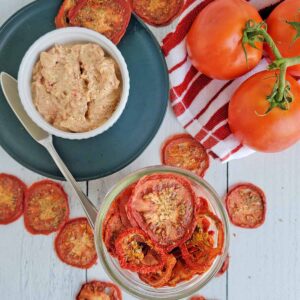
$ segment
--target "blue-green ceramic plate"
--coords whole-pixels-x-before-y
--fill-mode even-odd
[[[99,136],[87,140],[73,141],[54,138],[55,147],[78,181],[100,178],[109,175],[123,168],[137,158],[151,141],[160,127],[167,108],[169,84],[167,71],[164,59],[159,46],[152,34],[144,25],[133,16],[126,34],[118,46],[128,65],[131,83],[130,95],[126,108],[118,122],[109,130]],[[42,35],[54,29],[54,18],[61,4],[61,0],[38,0],[20,10],[5,23],[0,30],[0,71],[5,71],[16,77],[20,63],[25,53],[34,41]],[[56,179],[62,179],[62,176],[46,151],[29,136],[17,119],[7,104],[2,91],[0,91],[0,144],[13,158],[26,167],[40,174]]]

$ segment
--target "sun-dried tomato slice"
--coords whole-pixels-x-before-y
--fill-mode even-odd
[[[69,13],[72,8],[77,4],[78,0],[64,0],[55,19],[55,22],[56,28],[61,28],[66,27],[70,25],[69,18]]]
[[[122,300],[122,295],[120,290],[119,287],[112,283],[105,282],[99,281],[92,281],[82,285],[82,287],[76,298],[76,300],[97,300],[95,299],[104,300]]]
[[[200,274],[206,272],[211,266],[216,256],[221,254],[223,250],[224,240],[224,232],[223,225],[219,218],[211,212],[207,212],[202,215],[197,215],[197,222],[195,230],[191,238],[180,247],[181,252],[184,259],[187,265],[193,270]],[[215,235],[215,231],[209,230],[211,223],[214,223],[214,228],[217,232],[217,243],[216,246],[213,235]]]
[[[25,193],[24,212],[24,223],[27,230],[33,234],[42,234],[46,235],[59,230],[65,223],[69,217],[69,212],[68,197],[61,185],[50,180],[42,180],[31,185]]]
[[[22,181],[16,177],[12,175],[2,173],[0,176],[0,224],[8,224],[18,219],[22,215],[23,211],[24,193],[26,189],[26,185]]]
[[[162,147],[161,153],[162,163],[166,165],[182,168],[193,172],[202,177],[206,174],[205,173],[209,167],[209,157],[205,148],[197,141],[191,136],[187,134],[178,134],[171,137],[165,141]]]
[[[228,254],[221,268],[217,274],[216,273],[216,277],[222,276],[228,269],[229,267],[230,258]]]
[[[141,229],[148,234],[151,239],[160,246],[164,248],[168,252],[189,239],[193,232],[195,227],[194,208],[195,195],[189,181],[182,177],[172,174],[160,173],[162,174],[149,175],[140,179],[135,188],[132,196],[128,203],[128,209]]]
[[[55,242],[55,249],[59,258],[65,263],[78,268],[87,269],[94,265],[97,259],[97,254],[95,249],[94,240],[94,235],[92,229],[89,224],[87,218],[76,218],[68,221],[60,231],[56,237]]]
[[[205,198],[201,197],[197,197],[196,200],[196,214],[199,214],[204,213],[210,210],[208,202]]]
[[[191,300],[206,300],[206,298],[202,296],[193,296],[193,297],[189,299]]]
[[[147,23],[154,26],[163,26],[169,24],[174,19],[178,16],[182,9],[185,0],[131,0],[133,11],[134,9],[135,13]]]
[[[152,273],[143,274],[139,274],[140,279],[153,287],[157,288],[162,287],[167,284],[170,279],[171,278],[173,269],[177,261],[175,257],[172,255],[168,255],[167,258],[166,262],[162,269],[156,272]]]
[[[114,201],[111,205],[103,223],[102,236],[104,242],[108,252],[113,256],[116,257],[116,251],[115,244],[116,240],[120,233],[126,229],[122,221],[119,213],[118,206],[116,201]]]
[[[258,187],[254,185],[249,183],[240,184],[232,188],[229,192],[226,198],[226,206],[230,220],[234,225],[245,228],[256,228],[260,226],[264,223],[265,219],[266,211],[266,198],[264,192]]]
[[[176,263],[172,271],[172,274],[170,279],[167,284],[169,286],[175,286],[179,283],[181,282],[190,280],[196,273],[196,272],[190,269],[182,258],[178,258]]]
[[[129,228],[119,235],[116,241],[116,250],[119,262],[122,268],[126,269],[143,274],[151,272],[155,272],[162,269],[166,262],[167,256],[162,248],[156,246],[142,230],[137,228]]]
[[[73,8],[71,10],[69,14],[70,20],[71,25],[85,27],[96,31],[104,35],[117,45],[125,33],[129,23],[131,15],[131,8],[129,3],[125,0],[79,0],[77,5]]]

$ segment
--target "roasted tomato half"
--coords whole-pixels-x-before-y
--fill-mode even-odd
[[[294,57],[300,55],[300,0],[285,0],[275,8],[270,15],[267,20],[267,26],[269,35],[270,34],[282,55],[284,57]],[[296,76],[300,76],[300,65],[294,65],[296,66],[289,67],[288,70],[290,74]],[[269,47],[267,47],[267,51],[270,57],[274,60],[274,55]]]
[[[166,261],[166,262],[162,269],[155,272],[148,273],[144,274],[139,274],[140,279],[153,287],[157,288],[165,286],[169,281],[172,275],[173,269],[176,264],[177,260],[176,259],[173,255],[168,255]]]
[[[76,300],[122,300],[122,295],[120,290],[115,284],[106,282],[98,281],[91,281],[83,285],[79,293],[76,298]]]
[[[162,162],[163,164],[181,168],[186,169],[193,172],[202,177],[204,176],[209,166],[209,157],[207,153],[205,148],[191,136],[187,134],[177,134],[167,139],[163,145],[161,153]]]
[[[266,214],[266,198],[264,192],[258,187],[252,184],[246,183],[248,184],[240,184],[232,188],[229,192],[226,198],[226,206],[230,220],[234,225],[245,228],[256,228],[262,225],[264,222]]]
[[[300,128],[299,124],[300,116],[300,86],[298,82],[289,75],[285,77],[290,86],[290,91],[293,95],[294,100],[288,105],[287,109],[282,109],[279,107],[274,107],[270,112],[266,113],[270,108],[270,103],[268,99],[273,93],[278,77],[278,72],[274,71],[263,71],[255,74],[240,85],[232,97],[230,101],[228,113],[228,119],[230,127],[233,133],[241,143],[261,152],[277,152],[282,151],[295,144],[300,138]]]
[[[77,6],[73,7],[69,14],[70,20],[71,25],[85,27],[96,31],[104,35],[117,45],[125,33],[129,23],[131,15],[131,8],[129,3],[125,0],[104,0],[100,1],[96,0],[78,0]]]
[[[189,182],[184,178],[180,176],[169,174],[156,174],[143,177],[137,184],[133,194],[128,204],[128,208],[137,223],[142,230],[147,233],[152,240],[168,252],[187,240],[191,236],[195,226],[194,211],[194,207],[195,195]]]
[[[182,257],[179,257],[172,271],[172,274],[170,279],[167,284],[169,286],[175,286],[179,283],[181,282],[190,280],[196,273],[196,272],[190,269],[185,262]]]
[[[258,23],[263,22],[257,10],[249,3],[243,0],[215,0],[205,7],[199,14],[195,20],[187,36],[187,47],[189,55],[194,66],[202,73],[212,78],[226,80],[230,80],[238,77],[246,73],[252,69],[258,64],[262,57],[263,49],[263,43],[258,41],[255,45],[255,48],[247,44],[244,46],[247,53],[247,61],[242,43],[244,29],[247,21],[251,19]]]
[[[166,262],[167,256],[162,248],[156,246],[142,230],[137,228],[129,228],[119,235],[116,241],[116,250],[118,259],[120,264],[122,268],[137,272],[141,274],[145,274],[151,272],[156,272],[162,269]]]
[[[72,266],[79,268],[85,269],[89,268],[95,264],[97,259],[97,254],[95,249],[94,240],[94,235],[92,229],[89,224],[86,218],[76,218],[68,221],[58,234],[55,240],[55,247],[58,257],[65,263]]]
[[[130,0],[131,2],[132,8],[137,15],[147,23],[154,26],[163,26],[168,24],[178,16],[182,9],[185,0]]]
[[[42,180],[31,185],[26,192],[25,198],[24,215],[24,221],[26,229],[33,234],[42,234],[46,235],[59,230],[69,218],[69,212],[68,197],[61,185],[50,180]]]
[[[22,215],[23,211],[24,194],[26,189],[26,185],[22,181],[16,177],[12,175],[6,174],[0,174],[0,224],[8,224],[18,219]]]
[[[56,28],[61,28],[66,27],[70,25],[69,18],[69,13],[72,8],[75,7],[75,6],[79,0],[64,0],[62,5],[61,6],[57,16],[56,15],[55,22]]]
[[[188,266],[199,274],[206,272],[211,266],[216,256],[221,254],[223,250],[224,240],[224,231],[222,223],[217,216],[210,212],[206,212],[201,215],[197,215],[197,224],[194,232],[190,240],[189,240],[180,246],[183,258]],[[217,233],[217,237],[216,242],[214,237]]]

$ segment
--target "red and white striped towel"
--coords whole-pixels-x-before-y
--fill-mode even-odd
[[[243,81],[256,72],[266,69],[267,64],[266,60],[262,60],[260,64],[253,70],[244,76],[233,81],[213,80],[200,73],[192,66],[187,54],[185,39],[187,33],[193,21],[202,9],[213,0],[187,0],[182,13],[178,20],[177,27],[164,38],[162,44],[162,49],[165,56],[169,72],[171,86],[170,95],[171,104],[177,118],[184,128],[197,140],[205,146],[213,157],[223,162],[244,157],[250,155],[254,151],[243,145],[233,136],[228,125],[228,103],[234,91]],[[280,0],[249,0],[261,12],[268,10],[274,5],[280,2]]]

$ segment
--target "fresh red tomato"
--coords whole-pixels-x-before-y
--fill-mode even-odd
[[[147,23],[154,26],[164,26],[170,23],[180,12],[184,4],[184,0],[130,0],[133,9],[135,13]]]
[[[277,79],[277,71],[263,71],[254,75],[244,82],[236,91],[232,97],[229,106],[229,124],[232,131],[239,140],[244,144],[258,151],[265,152],[279,152],[295,144],[300,138],[300,128],[299,124],[300,116],[300,84],[289,75],[285,76],[291,87],[291,91],[294,97],[294,101],[290,105],[289,109],[285,110],[278,107],[273,108],[269,113],[265,114],[271,104],[267,101],[267,97],[271,95]]]
[[[16,177],[12,175],[6,174],[0,174],[0,224],[8,224],[18,219],[22,215],[23,211],[24,194],[26,189],[26,185],[22,181]]]
[[[79,293],[76,298],[76,300],[122,300],[122,295],[120,290],[119,287],[112,283],[105,282],[99,281],[90,281],[92,282],[84,283]]]
[[[264,192],[258,187],[252,184],[248,183],[244,183],[233,187],[228,193],[225,201],[228,214],[231,221],[234,225],[245,228],[256,228],[262,225],[264,222],[266,214],[266,198]]]
[[[69,265],[79,268],[83,269],[87,269],[93,266],[96,262],[97,258],[97,254],[95,249],[94,240],[94,236],[93,231],[88,222],[87,218],[76,218],[68,221],[60,231],[56,237],[55,242],[55,249],[58,256],[63,262]]]
[[[24,223],[27,230],[33,234],[42,234],[47,235],[60,229],[65,223],[69,217],[69,212],[68,197],[61,185],[50,180],[42,180],[31,185],[26,192],[25,196],[24,215]]]
[[[187,47],[189,55],[194,66],[202,73],[212,78],[228,80],[236,78],[246,73],[258,64],[262,56],[263,43],[257,42],[255,48],[245,44],[248,59],[248,63],[242,46],[243,30],[248,20],[251,19],[259,23],[262,19],[256,9],[250,4],[243,0],[215,0],[204,8],[199,14],[193,24],[187,36]]]
[[[100,1],[96,0],[78,0],[78,4],[69,11],[70,24],[74,26],[80,26],[88,28],[96,31],[104,35],[112,41],[113,43],[118,44],[125,33],[129,23],[131,16],[131,8],[129,2],[126,0],[104,0]]]
[[[134,192],[129,202],[129,209],[140,228],[144,230],[154,242],[168,251],[170,251],[188,239],[191,235],[194,229],[195,222],[194,213],[195,195],[190,183],[183,177],[170,174],[162,174],[147,175],[139,180],[134,190]]]
[[[300,56],[300,0],[285,0],[275,8],[270,15],[267,20],[267,26],[269,35],[270,34],[282,55],[284,57],[291,57]],[[300,64],[287,68],[291,75],[300,76]],[[266,49],[271,58],[274,59],[274,55],[268,46]]]

